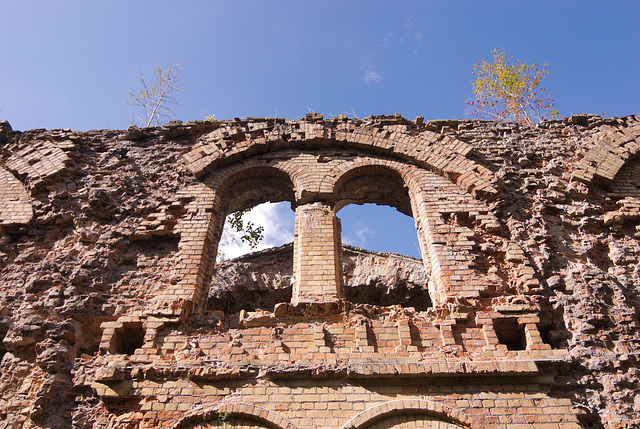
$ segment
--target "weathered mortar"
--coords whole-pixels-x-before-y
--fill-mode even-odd
[[[241,427],[410,427],[411,421],[426,427],[564,428],[575,427],[631,428],[640,426],[638,360],[640,300],[638,162],[640,127],[635,117],[605,119],[585,114],[532,127],[477,121],[409,121],[397,116],[326,120],[313,115],[301,121],[262,119],[168,124],[161,128],[108,131],[32,130],[20,133],[0,122],[1,180],[8,184],[0,194],[0,333],[1,337],[0,419],[6,427],[197,427],[227,423]],[[379,274],[363,265],[398,258],[338,250],[325,265],[346,278],[331,285],[332,300],[289,303],[291,291],[282,302],[229,284],[259,271],[276,291],[286,284],[294,263],[282,262],[285,274],[239,264],[225,287],[236,302],[234,309],[205,300],[219,285],[210,269],[223,214],[270,199],[290,201],[300,207],[323,200],[326,206],[370,202],[389,204],[416,217],[433,307],[412,306],[392,283],[402,279],[421,284],[407,268],[402,275]],[[384,284],[392,293],[363,296],[364,288],[350,296],[349,286],[370,281],[380,290]],[[339,240],[339,227],[324,236]]]

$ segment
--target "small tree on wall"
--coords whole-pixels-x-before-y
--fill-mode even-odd
[[[501,121],[514,121],[524,124],[530,124],[544,120],[557,117],[558,112],[553,109],[554,104],[548,93],[540,84],[549,72],[545,63],[541,69],[534,63],[530,64],[515,60],[500,48],[494,48],[493,53],[493,61],[489,63],[485,60],[477,61],[473,68],[473,74],[477,76],[476,80],[472,82],[475,99],[467,103],[469,110],[469,115]]]
[[[140,75],[139,80],[143,88],[136,92],[131,92],[128,104],[141,107],[143,111],[143,116],[135,118],[142,124],[147,127],[154,125],[158,125],[161,119],[169,119],[175,115],[171,107],[179,105],[175,94],[182,92],[181,87],[185,84],[183,80],[184,74],[181,63],[165,67],[158,65],[154,71],[156,78],[154,83],[149,85],[144,76]],[[246,216],[252,209],[246,209],[230,214],[225,225],[225,230],[230,241],[238,240],[246,244],[253,250],[263,239],[264,228],[246,220]],[[215,121],[215,116],[211,115],[204,118],[209,121]]]
[[[159,64],[154,71],[156,78],[155,82],[150,86],[141,74],[139,80],[143,88],[137,92],[131,92],[128,104],[141,107],[143,110],[143,117],[136,117],[144,126],[148,127],[152,125],[157,125],[162,118],[169,119],[175,115],[171,107],[179,104],[175,97],[176,93],[182,92],[181,88],[184,84],[183,79],[184,75],[181,63],[177,63],[164,68]]]

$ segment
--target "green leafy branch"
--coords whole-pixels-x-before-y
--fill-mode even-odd
[[[255,248],[264,237],[263,235],[264,231],[264,227],[260,226],[255,226],[252,222],[248,221],[245,222],[243,218],[251,209],[246,209],[235,212],[228,216],[227,220],[232,230],[236,233],[240,234],[240,239],[244,242],[248,244],[251,248]]]
[[[228,410],[223,411],[219,412],[218,417],[218,421],[223,427],[227,427],[229,423],[229,418],[231,414]]]

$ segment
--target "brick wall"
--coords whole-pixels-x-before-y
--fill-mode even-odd
[[[21,205],[19,218],[3,231],[3,277],[0,333],[3,337],[0,417],[15,427],[176,428],[235,427],[304,428],[632,428],[638,421],[633,384],[637,382],[637,276],[638,202],[635,196],[638,130],[636,117],[603,126],[552,122],[521,131],[516,126],[457,121],[413,122],[394,115],[360,121],[312,116],[292,123],[273,119],[179,124],[120,133],[82,136],[68,131],[45,132],[31,144],[9,144],[0,177],[7,185],[4,200]],[[291,302],[279,302],[271,309],[228,313],[205,305],[225,215],[266,201],[289,201],[296,213]],[[340,224],[336,212],[349,203],[387,204],[415,218],[432,307],[417,310],[409,305],[349,302],[345,298]],[[117,165],[146,151],[145,159],[126,171],[129,183],[118,182]],[[557,133],[532,153],[519,141],[545,132]],[[109,197],[124,192],[141,197],[119,203],[130,208],[118,212],[108,205]],[[138,169],[150,177],[137,188]],[[77,189],[82,180],[91,180],[91,190]],[[148,141],[165,143],[161,149],[148,149]],[[48,201],[58,201],[61,213],[47,207]]]
[[[524,296],[539,285],[517,245],[499,234],[498,221],[481,198],[494,192],[492,173],[466,157],[471,153],[465,143],[426,132],[415,138],[397,125],[382,133],[340,124],[332,127],[326,124],[309,124],[301,134],[283,142],[277,137],[234,135],[235,144],[221,143],[225,135],[215,131],[184,157],[191,171],[200,176],[209,190],[193,192],[192,214],[179,220],[181,236],[177,279],[159,299],[170,312],[158,307],[134,320],[145,334],[134,353],[118,364],[111,356],[122,356],[123,350],[113,350],[117,335],[127,336],[126,320],[105,323],[101,349],[108,353],[92,364],[115,365],[113,370],[98,369],[92,386],[107,403],[120,397],[139,398],[134,415],[142,419],[142,427],[170,427],[177,425],[230,425],[251,427],[280,425],[305,428],[328,427],[577,427],[577,420],[566,400],[556,400],[542,393],[548,380],[538,367],[541,363],[568,360],[567,354],[544,343],[538,328],[540,308]],[[266,200],[290,200],[296,207],[292,302],[275,305],[274,313],[240,313],[240,331],[189,335],[175,329],[181,318],[201,311],[208,284],[207,277],[219,237],[219,226],[229,211],[247,208]],[[389,204],[415,217],[419,240],[430,275],[429,291],[435,307],[422,315],[397,309],[354,319],[358,307],[344,302],[340,226],[334,210],[350,203]],[[504,275],[486,276],[481,267],[478,236],[506,250],[494,264]],[[256,406],[265,411],[224,413],[223,406]],[[510,296],[521,298],[504,306],[503,314],[495,301]],[[347,143],[348,151],[335,149],[335,145]]]

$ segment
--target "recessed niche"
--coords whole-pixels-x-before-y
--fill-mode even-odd
[[[516,318],[506,318],[502,319],[498,319],[494,320],[494,327],[499,343],[507,346],[507,350],[526,350],[526,339],[524,327],[519,324]]]
[[[116,329],[115,333],[110,346],[110,352],[114,354],[122,354],[133,355],[136,349],[143,347],[144,341],[145,331],[142,325],[142,322],[127,322],[120,328]]]

